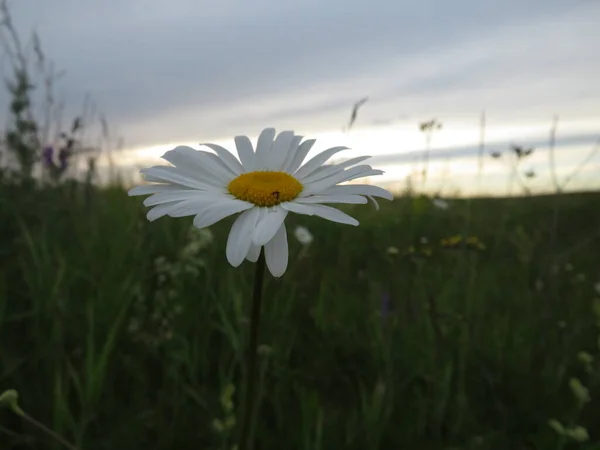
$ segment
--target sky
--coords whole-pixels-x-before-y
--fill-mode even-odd
[[[435,118],[444,126],[431,138],[430,180],[423,190],[470,193],[478,191],[501,193],[510,188],[508,148],[512,143],[535,146],[534,155],[521,163],[521,171],[534,170],[535,177],[526,181],[534,191],[550,187],[548,137],[554,115],[559,116],[555,149],[556,171],[563,181],[576,170],[577,178],[568,182],[572,188],[600,187],[600,151],[581,168],[580,163],[588,158],[600,133],[600,0],[505,0],[499,3],[476,0],[435,1],[377,0],[230,1],[174,0],[20,0],[9,3],[14,23],[24,37],[34,30],[39,34],[46,55],[65,72],[56,89],[65,103],[64,117],[72,117],[81,110],[83,99],[88,95],[110,123],[113,137],[123,137],[123,150],[111,152],[114,162],[133,180],[136,167],[161,163],[160,155],[175,145],[214,142],[232,147],[233,135],[247,134],[254,140],[263,128],[291,129],[309,138],[317,138],[316,152],[337,144],[353,147],[343,158],[364,154],[373,155],[373,164],[387,171],[383,178],[369,182],[403,186],[418,167],[426,143],[418,123]],[[477,156],[481,139],[481,113],[485,111],[485,173],[480,176]],[[353,102],[368,96],[351,131],[344,132]],[[8,103],[7,92],[0,91],[0,106]],[[503,151],[501,159],[490,158],[491,151]],[[6,61],[1,68],[7,74]]]

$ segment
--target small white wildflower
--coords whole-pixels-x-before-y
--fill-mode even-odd
[[[421,237],[420,239],[420,243],[423,244],[427,244],[429,242],[427,237]]]
[[[387,248],[387,254],[392,256],[395,255],[399,254],[399,251],[397,247],[391,246]]]
[[[307,245],[311,244],[313,240],[313,236],[307,228],[302,226],[297,226],[294,232],[294,234],[297,240],[303,245]]]
[[[272,352],[272,347],[262,344],[264,345],[259,345],[257,349],[257,353],[262,356],[269,356]]]
[[[436,198],[432,200],[433,205],[439,209],[445,210],[448,209],[449,205],[448,202],[444,200],[439,198]]]
[[[598,282],[594,285],[594,288],[597,294],[600,295],[600,281]]]
[[[544,285],[543,281],[539,279],[538,278],[535,282],[535,289],[539,292],[543,289]]]

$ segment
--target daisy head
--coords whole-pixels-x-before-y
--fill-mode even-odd
[[[226,249],[226,258],[232,266],[237,267],[246,259],[256,263],[263,247],[267,266],[273,276],[280,277],[285,272],[288,262],[288,247],[285,220],[289,213],[317,216],[334,222],[356,226],[360,222],[345,213],[325,204],[365,204],[369,199],[378,207],[375,197],[393,200],[393,194],[377,186],[356,184],[344,185],[339,184],[359,178],[380,175],[384,171],[373,169],[370,165],[360,164],[370,156],[356,157],[337,164],[324,164],[334,155],[348,148],[344,147],[329,148],[302,164],[316,140],[306,140],[290,131],[282,131],[277,136],[274,128],[266,128],[259,134],[255,150],[248,136],[238,136],[234,139],[239,159],[226,149],[216,144],[202,144],[214,152],[201,151],[182,145],[162,155],[173,166],[155,166],[141,171],[149,185],[139,186],[129,191],[130,196],[153,194],[144,200],[144,205],[151,207],[146,216],[150,222],[164,216],[177,217],[194,216],[193,225],[198,228],[208,227],[229,216],[239,214],[229,233]]]

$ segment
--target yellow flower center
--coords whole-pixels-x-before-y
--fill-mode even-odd
[[[289,174],[284,172],[270,171],[257,171],[242,174],[231,181],[228,185],[229,192],[238,199],[250,202],[260,207],[270,207],[288,201],[295,199],[303,190],[303,185],[295,178]]]

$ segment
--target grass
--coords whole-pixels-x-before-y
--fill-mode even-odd
[[[266,279],[260,340],[259,383],[260,403],[254,430],[258,449],[315,450],[344,449],[600,449],[600,366],[579,352],[598,356],[599,317],[593,313],[594,284],[600,280],[600,193],[511,199],[455,200],[443,211],[423,197],[401,197],[376,212],[370,207],[346,208],[362,222],[358,229],[308,217],[290,217],[288,231],[298,224],[308,227],[315,241],[305,250],[290,234],[290,267],[282,279]],[[211,227],[211,235],[191,229],[191,219],[163,219],[148,224],[142,204],[117,187],[88,191],[76,185],[25,191],[4,183],[0,189],[0,389],[18,389],[22,409],[82,449],[191,449],[232,450],[235,438],[253,275],[251,263],[234,270],[225,262],[225,241],[232,219]],[[16,416],[0,410],[0,446],[3,450],[60,448]],[[591,440],[582,444],[551,429],[549,419],[587,428]],[[458,234],[477,236],[486,249],[442,248],[439,240]],[[591,403],[579,402],[570,383],[576,377],[590,391]]]

